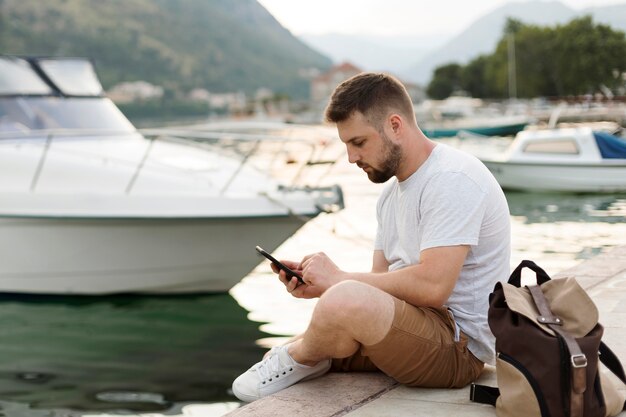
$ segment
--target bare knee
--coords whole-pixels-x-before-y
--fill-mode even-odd
[[[319,301],[316,306],[315,312],[327,317],[331,317],[338,321],[341,321],[352,318],[361,313],[364,308],[367,308],[367,301],[358,295],[362,290],[364,286],[370,287],[365,284],[355,281],[348,280],[339,283],[331,287],[321,296]]]
[[[372,286],[356,281],[347,280],[335,285],[327,290],[322,296],[316,306],[312,320],[312,325],[320,325],[346,331],[362,342],[366,342],[385,334],[392,322],[394,313],[394,301],[390,295]]]

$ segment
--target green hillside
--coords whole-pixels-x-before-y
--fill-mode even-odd
[[[171,92],[187,91],[198,86],[213,92],[239,91],[252,92],[263,85],[277,92],[299,98],[308,97],[308,82],[301,74],[303,69],[314,68],[324,69],[331,65],[331,61],[308,47],[288,32],[256,0],[0,0],[0,51],[4,54],[22,54],[64,56],[85,56],[93,58],[105,89],[121,81],[145,80],[164,87]]]

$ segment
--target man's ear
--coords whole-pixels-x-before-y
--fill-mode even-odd
[[[390,126],[393,133],[396,137],[401,133],[403,126],[403,120],[401,116],[395,113],[390,115],[388,119],[389,123]]]

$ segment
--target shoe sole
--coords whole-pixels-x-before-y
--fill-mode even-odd
[[[254,396],[250,396],[243,394],[239,393],[235,393],[235,390],[233,390],[233,392],[238,399],[244,402],[249,403],[250,403],[259,399],[261,398]]]

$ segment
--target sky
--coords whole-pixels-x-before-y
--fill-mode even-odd
[[[258,0],[262,5],[285,27],[295,35],[332,33],[386,36],[409,36],[416,35],[423,36],[450,33],[450,28],[459,33],[477,19],[512,0]],[[580,10],[589,7],[626,3],[626,0],[561,0],[562,3],[576,10]]]

